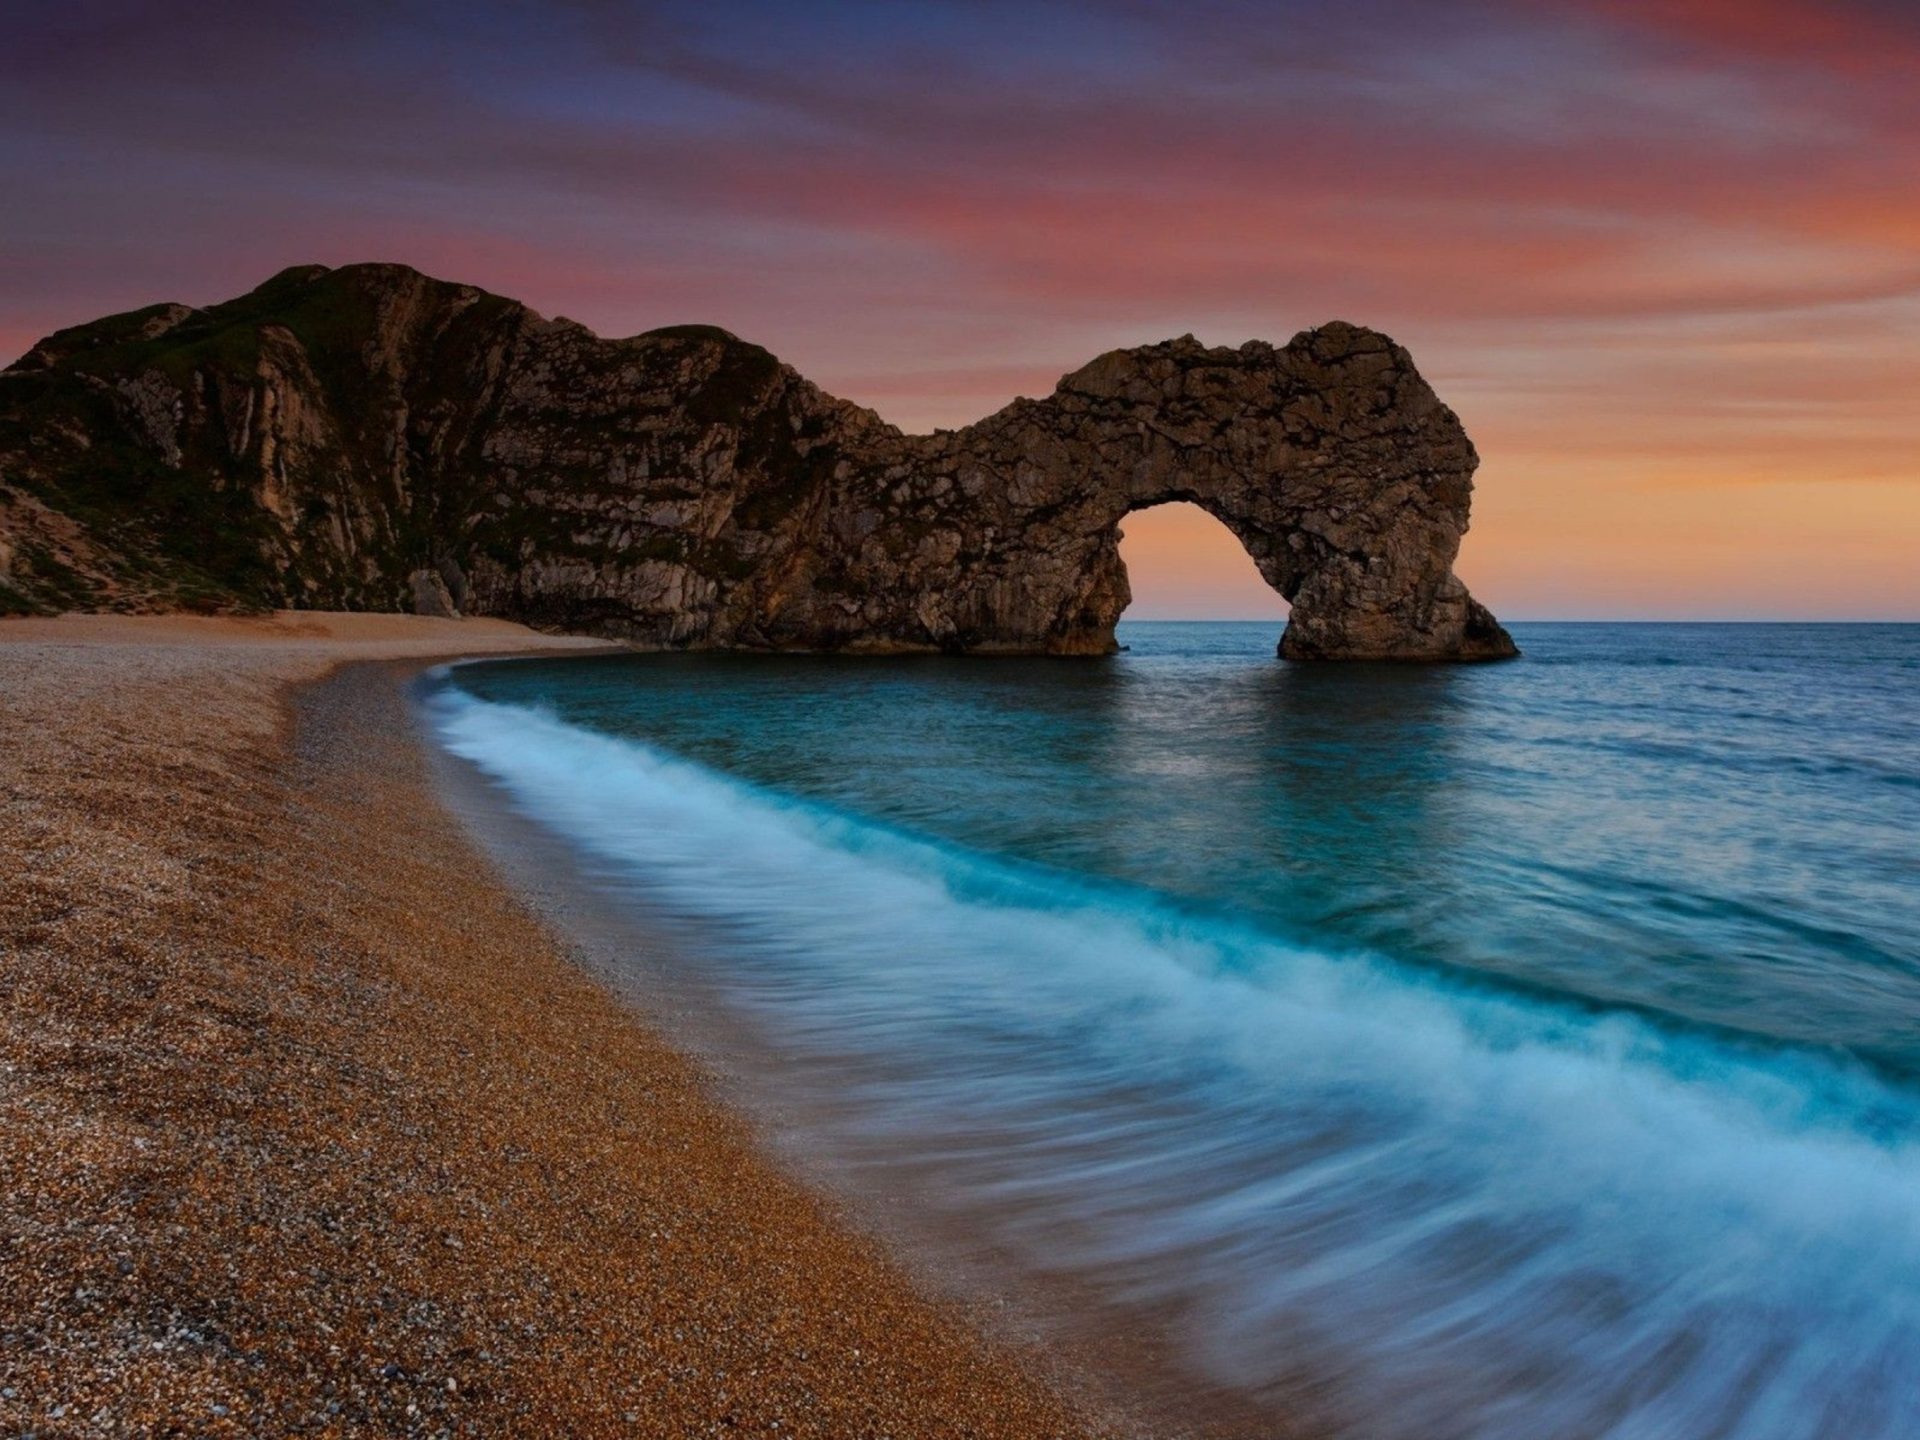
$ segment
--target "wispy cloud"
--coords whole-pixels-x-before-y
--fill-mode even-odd
[[[728,324],[908,426],[961,423],[1105,347],[1192,329],[1217,342],[1286,334],[1338,314],[1379,325],[1410,344],[1482,441],[1482,517],[1464,560],[1478,587],[1509,610],[1528,610],[1534,547],[1549,543],[1594,610],[1620,602],[1621,544],[1645,543],[1667,496],[1827,481],[1901,499],[1848,500],[1864,529],[1833,589],[1844,609],[1920,613],[1920,584],[1895,537],[1920,486],[1920,421],[1899,400],[1920,391],[1920,18],[1909,4],[1796,0],[1488,0],[1440,7],[1403,0],[1217,0],[1174,8],[1131,0],[998,3],[465,5],[225,6],[80,0],[14,21],[0,59],[0,355],[61,324],[162,297],[210,301],[296,260],[399,259],[503,291],[617,334],[685,318]],[[1740,588],[1673,555],[1676,603],[1723,608]]]

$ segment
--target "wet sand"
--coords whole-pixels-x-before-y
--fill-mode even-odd
[[[190,1434],[1045,1436],[1116,1433],[1116,1421],[1071,1398],[1043,1354],[988,1339],[954,1306],[928,1296],[827,1202],[770,1163],[703,1073],[570,960],[565,946],[504,886],[436,801],[402,691],[426,659],[576,645],[497,623],[307,615],[258,621],[92,617],[0,622],[0,1201],[0,1432],[51,1435]]]

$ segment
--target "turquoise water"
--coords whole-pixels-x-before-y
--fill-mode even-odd
[[[1195,1367],[1336,1432],[1373,1436],[1867,1437],[1920,1435],[1920,626],[1515,626],[1526,659],[1492,668],[1306,667],[1274,661],[1272,624],[1125,624],[1127,654],[1105,661],[640,656],[464,666],[433,704],[439,735],[640,905],[701,937],[687,958],[806,1084],[831,1087],[843,1119],[822,1146],[898,1173],[911,1201],[976,1226],[1035,1271],[1064,1271],[1163,1317]]]

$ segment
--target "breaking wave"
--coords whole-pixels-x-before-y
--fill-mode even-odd
[[[1376,955],[1317,951],[1149,891],[969,850],[735,779],[652,747],[444,687],[430,703],[441,743],[502,786],[516,808],[576,846],[653,909],[700,928],[707,979],[784,1053],[829,1077],[863,1155],[911,1158],[917,1203],[966,1216],[1035,1271],[1091,1276],[1108,1294],[1173,1315],[1194,1363],[1219,1378],[1350,1433],[1392,1437],[1909,1437],[1920,1432],[1920,1095],[1846,1057],[1464,979]]]

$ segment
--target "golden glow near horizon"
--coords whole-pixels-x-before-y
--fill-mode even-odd
[[[1127,566],[1133,597],[1125,619],[1274,619],[1279,625],[1288,611],[1285,601],[1268,586],[1235,536],[1220,522],[1192,504],[1172,503],[1134,512],[1123,520],[1121,555]]]

